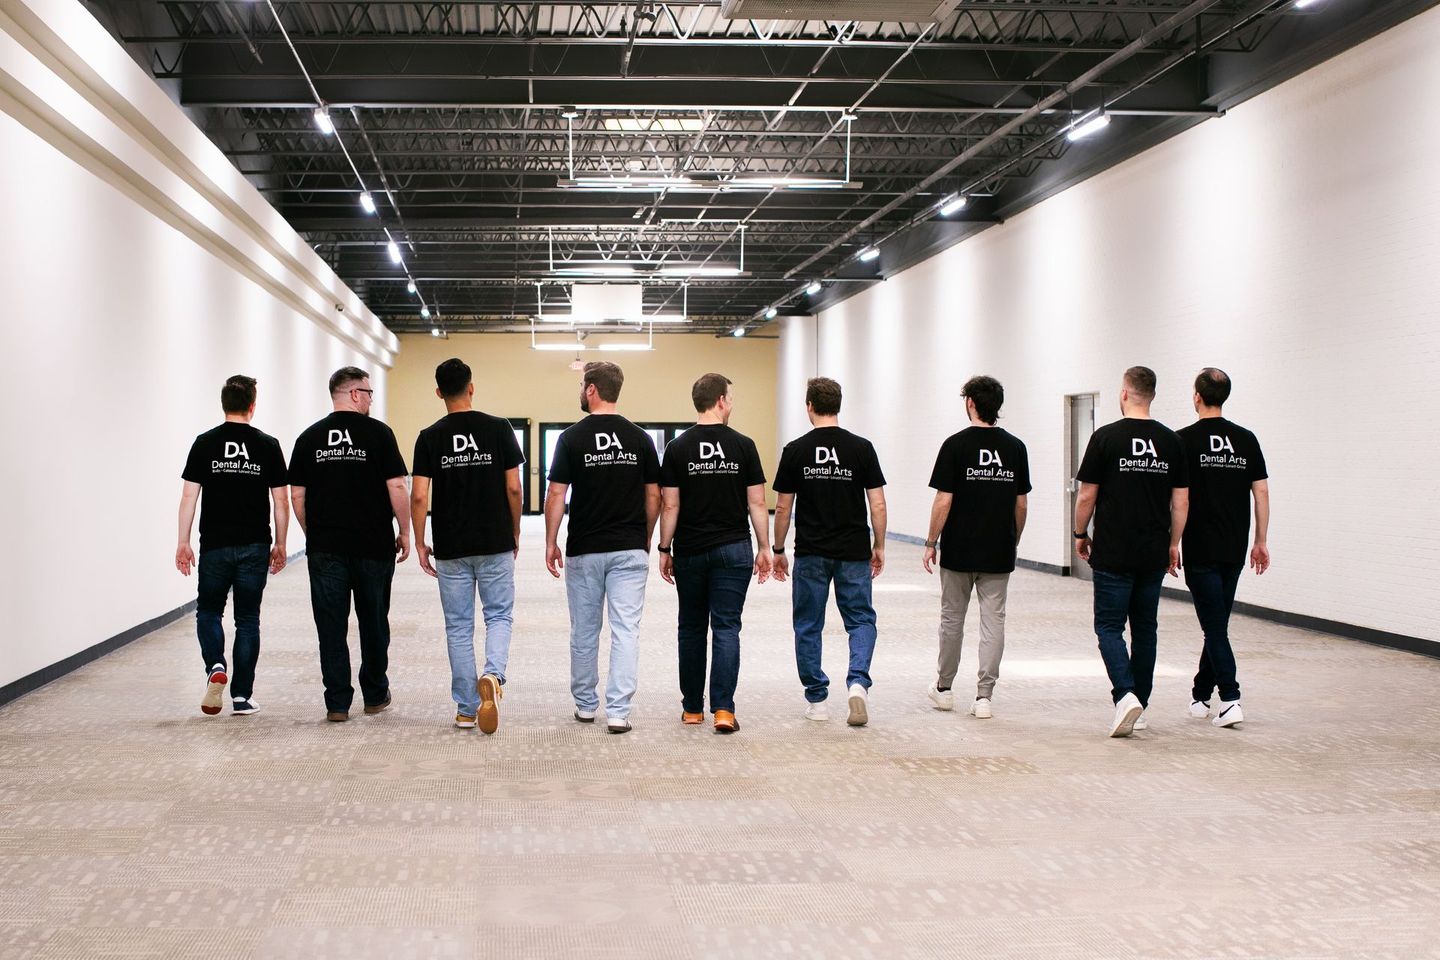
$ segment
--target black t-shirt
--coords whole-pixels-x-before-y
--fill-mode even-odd
[[[307,547],[311,552],[389,560],[395,556],[396,529],[386,481],[407,474],[394,434],[385,423],[356,412],[335,412],[303,431],[296,442],[290,465],[290,484],[305,489]]]
[[[557,441],[548,480],[572,486],[566,549],[567,556],[648,548],[645,486],[659,482],[659,460],[649,434],[618,414],[592,414],[565,430]]]
[[[286,467],[282,450],[277,440],[248,424],[228,421],[196,437],[191,447],[182,478],[202,486],[199,527],[201,552],[218,547],[271,544],[270,489],[286,486]]]
[[[515,549],[513,522],[507,490],[506,472],[525,462],[509,421],[475,411],[453,412],[420,432],[416,442],[411,473],[432,479],[430,512],[435,558],[445,560],[502,553]]]
[[[996,573],[1011,573],[1015,567],[1017,532],[1015,518],[1016,499],[1031,491],[1027,449],[1022,442],[1002,428],[970,426],[946,439],[937,457],[930,482],[932,489],[954,495],[952,505],[940,537],[941,567],[954,571]]]
[[[1223,418],[1205,418],[1177,432],[1186,446],[1190,482],[1189,512],[1182,543],[1185,563],[1245,563],[1249,537],[1251,484],[1268,477],[1263,454],[1254,433]]]
[[[756,446],[749,438],[723,424],[703,424],[689,428],[666,447],[660,475],[661,486],[680,490],[680,508],[672,549],[675,556],[690,556],[718,547],[749,540],[748,487],[767,482]]]
[[[1175,433],[1153,419],[1124,418],[1096,429],[1090,440],[1077,475],[1078,481],[1099,485],[1094,521],[1091,566],[1105,571],[1125,573],[1151,573],[1168,567],[1170,534],[1170,502],[1172,489],[1188,487],[1188,473],[1183,443]]]
[[[866,492],[886,485],[873,445],[869,441],[837,426],[817,428],[788,444],[783,450],[773,487],[777,493],[795,494],[796,556],[813,555],[844,561],[868,560],[872,554]]]

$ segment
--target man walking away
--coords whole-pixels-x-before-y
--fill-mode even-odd
[[[885,481],[872,443],[838,426],[843,391],[837,382],[828,378],[813,378],[807,383],[806,408],[813,430],[788,444],[783,451],[773,487],[777,494],[774,543],[776,580],[784,581],[790,572],[784,550],[793,506],[796,526],[795,571],[792,598],[797,667],[807,702],[806,718],[817,721],[828,720],[827,700],[829,680],[822,668],[822,633],[831,583],[849,639],[848,697],[850,726],[864,726],[868,721],[868,692],[872,682],[869,672],[877,635],[871,581],[883,571],[886,522]]]
[[[1151,369],[1139,365],[1125,371],[1119,398],[1123,418],[1099,428],[1091,437],[1077,476],[1081,485],[1073,521],[1078,553],[1093,569],[1094,627],[1111,684],[1115,713],[1108,735],[1121,738],[1147,726],[1144,715],[1152,691],[1157,642],[1158,606],[1164,574],[1178,575],[1179,547],[1188,509],[1188,477],[1183,443],[1177,435],[1151,418],[1150,407],[1156,392],[1156,377]],[[1124,634],[1128,619],[1132,644],[1127,651]],[[1093,540],[1088,530],[1093,515]]]
[[[374,396],[367,372],[353,366],[337,369],[328,382],[334,412],[300,434],[291,459],[291,494],[295,517],[307,535],[307,561],[328,721],[346,722],[354,694],[347,634],[352,595],[358,620],[361,657],[359,680],[366,714],[379,714],[393,702],[388,682],[389,610],[395,565],[408,557],[410,548],[410,504],[405,482],[406,468],[393,433],[387,425],[369,416]]]
[[[1246,561],[1252,495],[1254,501],[1255,537],[1247,555],[1257,575],[1265,573],[1271,561],[1267,543],[1269,515],[1268,475],[1263,454],[1254,433],[1224,418],[1222,408],[1231,391],[1231,379],[1220,369],[1206,368],[1196,377],[1193,404],[1200,419],[1178,432],[1186,447],[1190,480],[1190,510],[1182,541],[1183,570],[1205,640],[1193,684],[1190,715],[1199,720],[1209,716],[1211,695],[1219,688],[1220,708],[1212,722],[1218,727],[1232,727],[1243,721],[1236,664],[1227,631],[1238,582]]]
[[[649,435],[615,411],[624,379],[622,369],[610,362],[591,362],[584,366],[579,406],[588,416],[564,431],[558,440],[550,470],[546,506],[546,567],[558,579],[564,569],[571,624],[571,686],[577,722],[593,723],[599,704],[598,650],[603,611],[609,614],[611,641],[606,697],[606,731],[620,735],[633,729],[628,718],[637,681],[639,632],[649,569],[647,555],[660,506],[658,457]],[[565,515],[566,494],[574,487],[564,556],[558,545],[559,528]]]
[[[233,591],[235,628],[232,714],[249,715],[260,709],[253,697],[253,681],[260,647],[259,616],[267,575],[284,569],[289,518],[285,460],[278,440],[252,427],[257,391],[255,379],[240,374],[229,378],[220,391],[224,422],[194,439],[183,474],[176,566],[187,577],[197,562],[189,542],[198,499],[200,503],[200,548],[196,626],[207,683],[201,706],[202,713],[216,716],[221,710],[229,671],[224,653],[223,614],[227,595]],[[270,517],[273,508],[275,534],[272,545]]]
[[[411,513],[417,559],[423,571],[438,580],[451,672],[451,692],[457,708],[455,726],[468,729],[477,726],[487,735],[496,732],[512,630],[515,587],[514,577],[522,509],[520,467],[524,460],[509,421],[473,410],[474,388],[470,366],[454,357],[436,367],[436,395],[443,400],[448,414],[418,434],[412,465]],[[477,680],[474,641],[476,592],[481,601],[486,630],[484,671]],[[433,557],[424,535],[428,509],[434,541]]]
[[[707,657],[707,632],[713,631],[713,662],[710,673],[710,701],[716,734],[738,730],[734,699],[738,678],[742,612],[752,572],[762,584],[772,570],[764,473],[754,441],[727,426],[734,406],[730,379],[712,372],[699,378],[692,387],[692,399],[698,415],[696,424],[667,445],[661,469],[662,512],[660,517],[659,564],[662,578],[676,586],[679,603],[677,634],[683,724],[703,724]],[[747,520],[756,533],[756,552],[752,553]]]
[[[996,424],[1004,398],[1003,386],[991,376],[976,376],[965,383],[962,394],[970,426],[946,439],[938,454],[929,486],[936,490],[922,562],[925,572],[933,574],[937,545],[941,548],[940,573],[942,591],[937,676],[927,695],[938,710],[953,710],[955,700],[951,685],[958,670],[964,634],[964,623],[972,592],[979,598],[980,639],[977,691],[968,713],[979,719],[991,719],[993,694],[1003,654],[1008,580],[1015,567],[1018,540],[1025,526],[1030,483],[1027,446]]]

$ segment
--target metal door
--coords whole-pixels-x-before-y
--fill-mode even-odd
[[[1091,569],[1088,563],[1080,557],[1076,548],[1077,541],[1073,535],[1075,510],[1080,485],[1075,478],[1090,438],[1095,428],[1095,394],[1083,394],[1066,396],[1066,496],[1065,537],[1069,557],[1068,574],[1087,581],[1092,579]]]

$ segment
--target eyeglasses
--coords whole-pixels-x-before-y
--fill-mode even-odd
[[[373,395],[374,390],[369,388],[352,388],[352,392],[360,392],[364,393],[368,395]]]

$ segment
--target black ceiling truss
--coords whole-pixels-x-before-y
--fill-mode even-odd
[[[1289,0],[965,0],[941,23],[725,20],[717,0],[614,3],[457,3],[272,0],[274,9],[392,230],[404,238],[407,264],[447,329],[504,329],[527,323],[539,308],[562,311],[569,291],[552,262],[649,263],[676,267],[738,265],[739,236],[744,232],[745,270],[735,276],[645,277],[646,309],[674,313],[686,306],[693,330],[718,333],[756,322],[772,306],[782,313],[806,313],[946,247],[1431,5],[1436,0],[1321,0],[1301,11]],[[235,0],[91,0],[97,15],[202,123],[213,140],[393,330],[429,330],[387,253],[380,220],[361,211],[354,174],[333,139],[314,127],[315,101],[268,4]],[[689,186],[658,191],[575,190],[571,177],[688,177]],[[851,188],[722,190],[717,185],[739,178],[847,178]],[[1073,144],[1065,136],[1075,117],[1103,106],[1113,121],[1101,137]],[[937,219],[937,205],[959,191],[971,198],[963,212]],[[864,264],[855,255],[878,242],[883,256]],[[802,291],[815,278],[826,284],[817,297]]]

